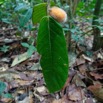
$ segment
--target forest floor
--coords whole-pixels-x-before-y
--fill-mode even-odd
[[[0,98],[0,103],[103,103],[103,50],[101,49],[97,51],[94,52],[90,49],[88,49],[88,46],[91,46],[93,41],[92,36],[86,36],[84,42],[86,46],[79,45],[73,41],[72,46],[74,46],[73,50],[76,52],[70,52],[68,53],[69,57],[69,71],[67,80],[65,85],[62,90],[53,94],[50,94],[47,89],[44,80],[43,76],[39,62],[40,57],[38,53],[34,52],[32,56],[29,59],[27,56],[27,49],[22,46],[21,43],[23,42],[27,42],[27,39],[22,39],[14,35],[17,29],[11,28],[8,26],[2,25],[0,31],[0,47],[4,46],[3,47],[0,52],[0,81],[4,82],[6,85],[6,87],[4,92],[5,96],[1,95]],[[2,91],[1,88],[3,88],[1,84],[0,86],[0,92]]]

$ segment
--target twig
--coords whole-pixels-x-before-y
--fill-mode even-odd
[[[93,29],[89,30],[81,35],[82,36],[86,35],[84,34],[88,34],[88,33],[93,31]]]
[[[18,28],[8,28],[4,29],[0,29],[0,32],[11,30],[16,30]]]

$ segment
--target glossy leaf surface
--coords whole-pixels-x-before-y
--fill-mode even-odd
[[[40,23],[40,24],[37,40],[37,49],[40,54],[41,54],[41,58],[40,62],[43,72],[44,77],[47,87],[48,88],[50,92],[54,92],[60,90],[64,85],[66,81],[68,74],[68,57],[66,48],[66,44],[64,36],[64,33],[62,28],[59,23],[57,23],[54,19],[49,16],[44,16]]]

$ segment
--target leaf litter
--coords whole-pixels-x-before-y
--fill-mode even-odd
[[[4,84],[5,82],[6,87],[4,90],[3,94],[0,94],[0,103],[102,103],[103,101],[103,50],[101,49],[95,52],[94,51],[92,56],[85,55],[87,54],[85,53],[81,53],[88,49],[89,48],[82,47],[79,45],[77,45],[76,52],[76,54],[72,54],[70,58],[71,63],[70,64],[69,74],[66,82],[65,85],[62,90],[55,93],[50,94],[47,89],[44,80],[41,68],[39,62],[40,57],[37,52],[34,52],[31,57],[28,58],[26,53],[26,49],[21,46],[20,42],[28,40],[25,40],[19,39],[14,36],[15,32],[16,29],[10,29],[10,38],[12,38],[7,41],[9,42],[5,42],[5,38],[9,38],[5,35],[9,29],[7,29],[1,32],[3,33],[2,39],[0,39],[0,45],[5,45],[3,44],[10,46],[10,47],[6,53],[0,51],[0,82],[1,80]],[[86,37],[87,45],[91,46],[92,40],[92,36],[87,42],[88,38],[86,35]],[[11,99],[9,94],[11,94],[13,98],[12,97]],[[19,55],[21,58],[17,59]],[[68,54],[71,55],[71,54],[72,53]]]

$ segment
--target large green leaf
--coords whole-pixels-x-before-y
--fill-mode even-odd
[[[40,23],[40,24],[37,40],[37,49],[38,51],[41,55],[41,59],[40,63],[42,68],[45,81],[50,92],[54,92],[59,90],[62,89],[62,88],[66,81],[68,74],[68,57],[66,48],[66,44],[64,36],[64,33],[62,28],[54,19],[49,16],[44,16],[46,17],[43,17]]]
[[[35,5],[33,9],[32,19],[33,23],[34,24],[39,23],[42,18],[43,17],[47,15],[47,3],[41,3],[36,5]]]

